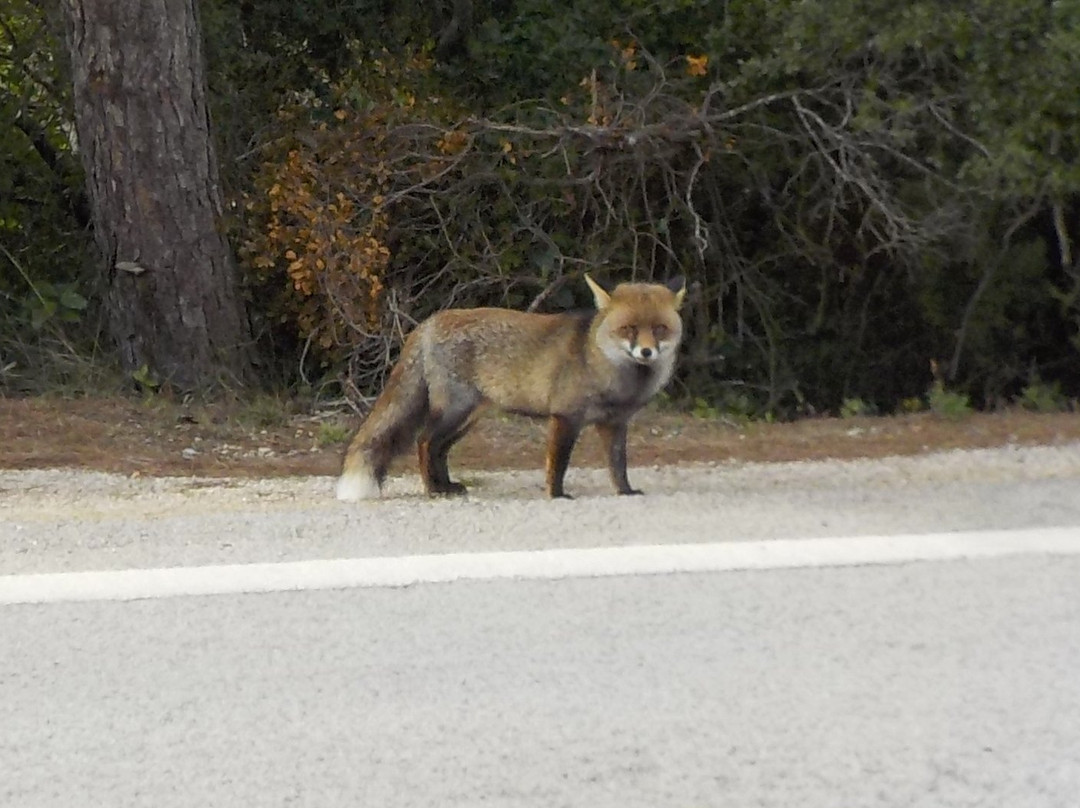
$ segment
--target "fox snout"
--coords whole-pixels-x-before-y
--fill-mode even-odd
[[[630,347],[630,353],[634,360],[641,364],[651,364],[658,357],[659,353],[658,347],[653,347],[646,345],[637,344]]]

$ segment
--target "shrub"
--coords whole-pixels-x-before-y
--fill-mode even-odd
[[[859,397],[845,399],[840,409],[840,414],[841,418],[850,418],[866,416],[875,414],[876,408]]]
[[[951,420],[958,420],[970,414],[972,410],[969,395],[947,390],[942,382],[938,380],[933,383],[927,395],[927,400],[930,411],[939,416]]]
[[[1049,413],[1060,412],[1066,409],[1068,405],[1066,398],[1063,394],[1059,382],[1045,383],[1036,379],[1025,387],[1016,401],[1023,409],[1039,413]]]

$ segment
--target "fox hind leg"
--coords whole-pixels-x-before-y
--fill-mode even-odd
[[[425,489],[429,495],[458,495],[466,493],[466,487],[462,484],[451,480],[449,476],[448,463],[448,454],[453,445],[463,437],[472,425],[471,420],[475,405],[447,410],[432,410],[417,442],[419,466]]]

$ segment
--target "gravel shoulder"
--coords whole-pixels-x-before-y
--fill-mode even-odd
[[[646,497],[613,497],[603,470],[572,467],[566,481],[574,501],[546,501],[540,471],[466,471],[461,477],[472,490],[466,498],[429,500],[421,494],[418,478],[407,472],[390,479],[383,500],[347,505],[333,499],[333,477],[325,475],[264,478],[150,477],[66,469],[0,470],[0,574],[7,574],[473,551],[874,535],[1037,526],[1080,527],[1080,441],[1052,445],[934,452],[918,456],[785,462],[717,462],[632,468],[632,480],[646,490]]]

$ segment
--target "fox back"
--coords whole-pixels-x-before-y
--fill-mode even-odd
[[[637,409],[658,392],[671,378],[682,330],[678,309],[680,294],[657,284],[622,284],[609,294],[593,283],[597,306],[595,313],[537,314],[501,309],[448,310],[432,316],[417,331],[428,387],[434,392],[443,387],[451,398],[459,398],[470,388],[481,398],[506,411],[532,416],[577,415],[587,424],[612,407]]]

